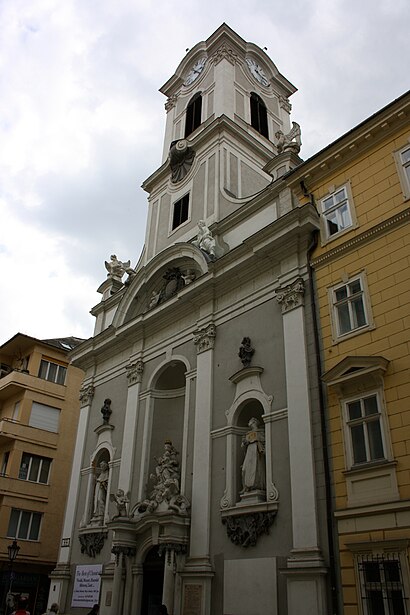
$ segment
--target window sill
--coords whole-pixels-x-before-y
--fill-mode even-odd
[[[376,327],[374,323],[372,323],[356,329],[355,329],[348,333],[333,338],[332,343],[334,345],[341,343],[346,340],[350,339],[355,336],[375,329]]]
[[[353,466],[347,470],[343,471],[344,476],[348,476],[358,474],[364,471],[368,471],[373,469],[377,469],[381,467],[392,467],[397,466],[397,461],[395,460],[382,459],[380,460],[372,461],[359,464]]]

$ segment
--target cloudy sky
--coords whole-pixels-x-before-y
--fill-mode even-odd
[[[106,276],[104,262],[113,253],[135,265],[143,246],[147,199],[139,185],[160,165],[165,118],[164,97],[157,90],[171,76],[188,48],[209,36],[224,20],[245,39],[266,48],[279,70],[299,89],[292,97],[292,119],[301,124],[303,145],[300,156],[307,158],[409,89],[409,46],[410,4],[408,0],[227,0],[155,0],[0,0],[0,345],[19,331],[40,338],[74,335],[89,338],[94,324],[88,310],[100,300],[96,290]]]

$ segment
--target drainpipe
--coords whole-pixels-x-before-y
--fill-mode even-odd
[[[325,493],[328,541],[332,610],[333,615],[339,615],[338,578],[336,569],[335,548],[335,538],[334,534],[330,463],[329,456],[329,446],[327,434],[326,409],[322,380],[321,382],[322,368],[320,348],[319,332],[315,299],[314,276],[314,270],[311,264],[311,257],[318,244],[319,231],[315,230],[312,234],[312,239],[307,251],[307,261],[309,277],[309,284],[311,301],[316,361],[316,366],[318,377],[318,386],[321,430],[323,459],[325,480]],[[305,182],[301,182],[301,187],[305,195],[310,198],[310,203],[316,208],[313,194],[308,192],[304,183]]]

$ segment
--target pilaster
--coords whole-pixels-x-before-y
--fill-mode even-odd
[[[119,474],[119,487],[126,493],[130,490],[134,457],[135,442],[139,410],[139,396],[144,365],[143,360],[138,360],[127,365],[126,369],[128,384],[128,388],[125,417],[121,458],[121,462]]]

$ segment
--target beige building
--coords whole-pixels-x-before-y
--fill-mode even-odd
[[[410,612],[409,558],[410,530],[410,151],[410,93],[406,93],[300,166],[289,177],[290,184],[302,202],[314,202],[320,217],[320,233],[311,259],[319,317],[319,330],[323,381],[326,387],[328,428],[333,487],[335,499],[334,523],[340,557],[341,604],[344,615],[400,615]]]
[[[0,559],[1,563],[0,592],[1,599],[0,612],[5,613],[7,592],[28,596],[30,613],[37,615],[45,612],[49,587],[49,575],[57,559],[79,413],[79,392],[83,376],[81,370],[69,364],[67,354],[83,340],[74,337],[45,340],[39,340],[19,333],[0,347]],[[15,538],[20,549],[13,566],[11,580],[7,548]]]

